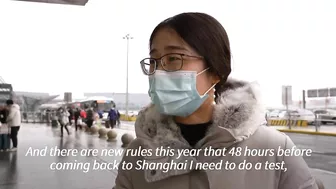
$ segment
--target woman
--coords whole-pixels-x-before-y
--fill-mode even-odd
[[[10,129],[7,124],[7,121],[8,111],[4,106],[0,104],[0,152],[4,151],[8,151],[10,148]]]
[[[128,156],[124,154],[123,161],[128,162],[134,166],[128,171],[120,165],[116,182],[115,189],[171,189],[223,189],[296,189],[300,188],[311,189],[317,188],[315,181],[302,157],[284,156],[277,156],[268,152],[258,156],[244,156],[245,148],[261,150],[272,149],[276,154],[280,149],[291,149],[294,145],[289,137],[273,129],[261,125],[264,121],[264,109],[259,97],[257,84],[228,79],[231,69],[231,56],[229,40],[225,30],[219,22],[211,16],[201,13],[183,13],[167,19],[158,25],[151,34],[150,41],[150,58],[141,61],[143,72],[149,76],[150,87],[149,92],[153,104],[141,111],[138,116],[135,126],[137,138],[129,145],[128,149],[143,149],[154,152],[148,155]],[[237,166],[232,170],[228,170],[222,167],[217,170],[208,170],[193,166],[197,163],[210,163],[231,162],[238,166],[243,161],[255,163],[261,162],[264,166],[258,170],[239,170]],[[140,166],[145,160],[147,164],[157,163],[186,162],[188,166],[169,169],[144,169]],[[168,153],[169,149],[201,149],[201,155],[183,155],[179,158],[177,153]],[[280,164],[285,161],[284,170],[265,170],[266,162]],[[216,156],[211,155],[205,156],[205,149],[211,149],[226,149],[228,153]],[[166,149],[165,153],[155,154],[157,148]],[[230,154],[233,149],[244,149]],[[266,169],[272,169],[268,165]]]
[[[70,135],[69,128],[68,130],[67,126],[69,123],[69,115],[70,115],[68,111],[64,107],[60,107],[58,110],[58,118],[61,128],[61,137],[63,137],[63,128],[65,128],[65,131],[66,129],[68,135]]]

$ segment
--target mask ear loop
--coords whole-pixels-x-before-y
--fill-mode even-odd
[[[209,91],[213,89],[217,83],[216,83],[212,85],[202,96],[206,95]],[[210,69],[209,67],[205,69],[197,74],[197,76],[205,72]]]
[[[197,72],[197,76],[205,72],[210,69],[209,67],[205,69],[198,73]]]
[[[209,91],[213,89],[217,84],[218,83],[216,83],[212,85],[202,96],[206,95]]]

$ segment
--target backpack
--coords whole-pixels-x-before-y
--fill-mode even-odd
[[[87,118],[93,120],[94,116],[93,114],[93,110],[89,109],[87,112]]]

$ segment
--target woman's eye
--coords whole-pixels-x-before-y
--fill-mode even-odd
[[[168,57],[168,61],[170,62],[173,61],[180,60],[180,57],[173,56],[169,56],[171,57]]]

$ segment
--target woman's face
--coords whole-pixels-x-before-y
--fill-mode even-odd
[[[181,54],[185,54],[191,56],[196,56],[201,57],[201,55],[197,54],[179,35],[173,30],[169,28],[165,28],[158,31],[154,37],[151,46],[150,53],[150,57],[156,59],[161,57],[167,54],[176,53]],[[214,78],[211,73],[207,71],[197,76],[196,85],[197,83],[197,89],[200,95],[202,95],[211,88],[213,84],[215,84]],[[183,71],[195,71],[198,73],[202,71],[207,68],[207,67],[203,59],[187,57],[183,57],[183,67],[180,69]],[[211,92],[208,93],[211,94]]]

